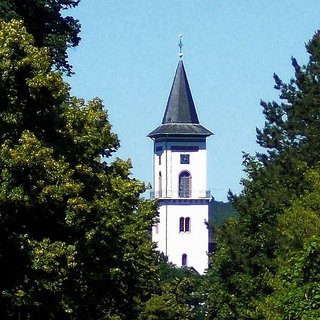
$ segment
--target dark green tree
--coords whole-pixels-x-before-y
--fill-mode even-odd
[[[308,64],[301,67],[293,57],[292,59],[295,75],[288,84],[283,83],[278,76],[274,75],[275,87],[280,93],[280,102],[261,102],[266,120],[263,130],[257,130],[257,140],[260,146],[266,148],[266,152],[255,156],[245,155],[244,161],[245,169],[248,177],[242,181],[244,188],[242,193],[238,196],[230,195],[239,217],[229,222],[221,229],[218,239],[218,248],[212,259],[212,269],[208,275],[208,280],[212,290],[208,297],[208,311],[211,319],[263,319],[259,305],[273,292],[274,288],[269,281],[277,272],[278,268],[277,259],[277,249],[280,234],[278,228],[278,217],[291,207],[297,197],[301,197],[310,187],[305,174],[309,169],[317,165],[320,159],[320,124],[320,35],[318,31],[306,46],[309,57]]]
[[[157,257],[147,231],[153,222],[156,210],[155,204],[139,198],[145,188],[143,184],[130,177],[130,162],[117,159],[111,163],[108,157],[120,147],[117,136],[113,133],[101,100],[95,99],[87,103],[82,100],[70,96],[68,85],[64,82],[59,72],[50,71],[52,62],[46,48],[37,48],[21,22],[14,20],[8,23],[0,20],[0,225],[0,319],[137,319],[154,292],[159,288]]]
[[[139,320],[169,320],[173,319],[190,320],[203,320],[205,317],[203,306],[204,297],[202,285],[204,276],[199,275],[193,268],[179,268],[168,261],[167,257],[160,253],[158,257],[160,287],[157,292],[153,294],[147,302],[143,311],[140,316]]]
[[[305,174],[309,189],[305,194],[294,201],[291,207],[285,210],[278,218],[278,227],[279,237],[277,241],[276,257],[275,261],[277,267],[275,275],[269,278],[269,283],[273,290],[272,294],[267,296],[258,306],[261,312],[266,319],[317,319],[320,315],[320,287],[319,283],[320,275],[320,207],[320,172],[318,168],[308,170]]]
[[[32,34],[34,39],[34,44],[38,47],[47,47],[51,56],[53,65],[58,69],[71,75],[71,67],[68,61],[67,48],[78,46],[80,39],[79,35],[80,29],[79,21],[70,16],[67,16],[62,13],[63,10],[74,8],[79,4],[80,0],[0,0],[0,18],[9,21],[12,19],[22,19],[28,33]]]
[[[298,319],[304,319],[308,320],[319,319],[320,315],[320,303],[319,299],[320,293],[319,277],[320,271],[320,240],[319,235],[313,237],[306,242],[302,250],[291,255],[287,261],[280,267],[271,283],[273,287],[274,291],[272,295],[267,296],[261,307],[262,311],[261,313],[265,319],[285,320]]]

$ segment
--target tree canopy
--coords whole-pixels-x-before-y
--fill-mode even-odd
[[[143,184],[130,177],[130,162],[117,159],[112,162],[107,161],[111,154],[118,149],[119,143],[117,136],[113,133],[101,100],[95,99],[87,103],[82,100],[69,96],[69,89],[59,73],[50,71],[51,59],[46,48],[35,48],[33,37],[29,35],[21,22],[14,20],[8,23],[0,21],[0,81],[1,99],[0,126],[0,264],[2,268],[0,283],[1,300],[0,305],[0,318],[25,319],[41,318],[48,319],[136,319],[143,305],[158,288],[156,254],[149,238],[148,230],[155,216],[156,208],[153,202],[139,199],[145,188]]]
[[[70,16],[62,14],[63,10],[74,8],[79,4],[80,0],[0,0],[0,18],[9,21],[12,19],[18,19],[22,20],[26,29],[34,38],[34,45],[38,47],[48,47],[50,55],[52,59],[50,63],[58,69],[70,75],[72,67],[68,62],[67,48],[78,46],[80,39],[79,35],[80,29],[80,25],[79,21]]]
[[[279,91],[280,102],[261,102],[266,120],[264,128],[257,130],[257,141],[266,151],[255,156],[245,155],[244,162],[247,178],[242,181],[244,188],[240,196],[230,195],[239,216],[228,221],[219,231],[217,237],[217,250],[212,259],[212,268],[208,274],[208,284],[209,290],[207,303],[209,319],[314,319],[318,317],[318,287],[313,284],[320,273],[318,261],[314,258],[318,249],[317,244],[320,236],[318,201],[319,195],[315,179],[310,179],[311,174],[318,174],[318,166],[320,158],[320,123],[320,32],[316,33],[306,46],[310,61],[305,66],[300,66],[296,59],[292,58],[295,75],[287,85],[275,74],[275,89]],[[309,199],[312,193],[313,200]]]

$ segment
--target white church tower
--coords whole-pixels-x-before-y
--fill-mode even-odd
[[[153,189],[154,195],[159,201],[159,223],[152,229],[152,240],[157,243],[158,249],[168,257],[169,261],[179,266],[185,266],[192,267],[202,274],[208,266],[208,231],[206,223],[208,219],[208,209],[210,194],[207,190],[207,163],[206,138],[213,133],[203,127],[199,122],[183,63],[181,59],[181,54],[163,119],[162,124],[148,135],[154,142],[153,175]],[[180,54],[181,52],[181,40],[180,42]]]

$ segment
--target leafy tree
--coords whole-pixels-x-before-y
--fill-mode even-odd
[[[320,173],[318,165],[317,167],[307,170],[305,174],[305,183],[307,189],[304,194],[293,201],[292,205],[281,214],[278,218],[278,228],[279,236],[277,240],[277,245],[278,249],[277,256],[280,256],[284,254],[284,256],[289,255],[293,252],[302,250],[307,242],[314,236],[320,236]]]
[[[167,257],[159,253],[158,262],[160,269],[159,278],[161,287],[156,294],[155,292],[147,302],[143,311],[140,316],[139,320],[169,320],[173,319],[190,320],[200,320],[205,319],[203,307],[203,295],[202,288],[203,276],[199,275],[195,270],[188,268],[179,268],[168,261]]]
[[[266,319],[317,319],[320,315],[320,288],[319,284],[320,272],[319,246],[320,234],[320,182],[320,173],[319,168],[307,170],[306,179],[310,189],[303,196],[296,199],[291,207],[286,210],[279,216],[278,223],[279,237],[277,241],[278,247],[276,251],[276,258],[277,268],[275,276],[269,279],[271,285],[274,291],[259,305]]]
[[[148,229],[153,222],[156,210],[155,203],[139,199],[145,185],[130,177],[130,162],[117,159],[112,163],[107,158],[120,147],[117,136],[113,133],[101,100],[95,99],[87,103],[82,100],[69,96],[69,89],[59,73],[50,71],[52,62],[47,49],[36,47],[32,36],[28,34],[21,22],[14,20],[8,23],[0,20],[0,172],[0,263],[2,270],[0,277],[0,318],[8,319],[137,319],[145,304],[158,289],[156,254],[148,236]]]
[[[287,84],[283,83],[278,76],[274,75],[276,89],[280,91],[280,102],[261,102],[266,120],[265,127],[261,130],[257,130],[257,142],[266,149],[265,153],[254,156],[245,155],[244,163],[248,178],[243,180],[244,189],[240,196],[230,195],[239,217],[226,224],[221,230],[219,238],[217,252],[213,255],[212,268],[208,275],[210,285],[213,289],[208,297],[208,311],[211,319],[262,319],[264,315],[259,306],[274,290],[274,286],[270,281],[277,272],[279,266],[277,260],[279,240],[280,236],[278,225],[279,217],[292,207],[297,198],[302,196],[311,188],[306,177],[306,172],[317,165],[320,159],[319,125],[320,113],[319,105],[320,99],[320,34],[318,31],[306,46],[310,61],[306,66],[300,66],[293,57],[292,62],[295,72],[295,77]]]
[[[266,120],[266,126],[261,130],[257,130],[257,136],[259,144],[268,149],[271,156],[279,155],[284,152],[289,152],[294,153],[295,158],[305,161],[310,165],[314,165],[319,159],[318,151],[320,146],[319,137],[319,107],[320,92],[319,83],[320,61],[320,31],[317,31],[313,37],[306,46],[307,51],[309,55],[309,63],[305,66],[301,67],[298,63],[295,58],[292,58],[292,64],[295,70],[295,77],[290,80],[289,84],[283,83],[279,77],[275,74],[275,88],[280,91],[281,103],[273,102],[269,103],[263,102],[261,103]]]
[[[68,61],[67,48],[78,46],[80,39],[79,35],[80,29],[80,25],[78,21],[72,17],[63,15],[60,11],[76,7],[81,0],[0,0],[0,18],[9,21],[12,19],[22,19],[26,28],[28,33],[32,34],[34,39],[34,45],[38,47],[47,47],[52,58],[52,62],[58,70],[67,72],[67,74],[71,75],[71,67]]]
[[[287,320],[292,319],[300,319],[311,320],[320,318],[320,287],[319,283],[320,265],[320,238],[315,236],[306,242],[303,249],[291,255],[284,265],[280,266],[275,278],[271,281],[274,291],[272,295],[267,296],[263,304],[257,307],[262,308],[262,313],[265,319]]]
[[[319,276],[320,272],[320,263],[319,259],[320,255],[320,247],[319,236],[318,236],[305,243],[303,251],[298,255],[291,258],[292,268],[286,270],[281,270],[279,273],[282,277],[284,284],[282,292],[282,298],[284,298],[279,307],[282,320],[283,319],[301,318],[304,319],[316,319],[320,317],[320,302],[319,298],[320,294]],[[290,277],[292,277],[290,282],[286,280]]]

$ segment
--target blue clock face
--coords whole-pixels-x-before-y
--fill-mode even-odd
[[[189,154],[181,154],[180,157],[180,163],[183,164],[189,164],[190,160]]]

